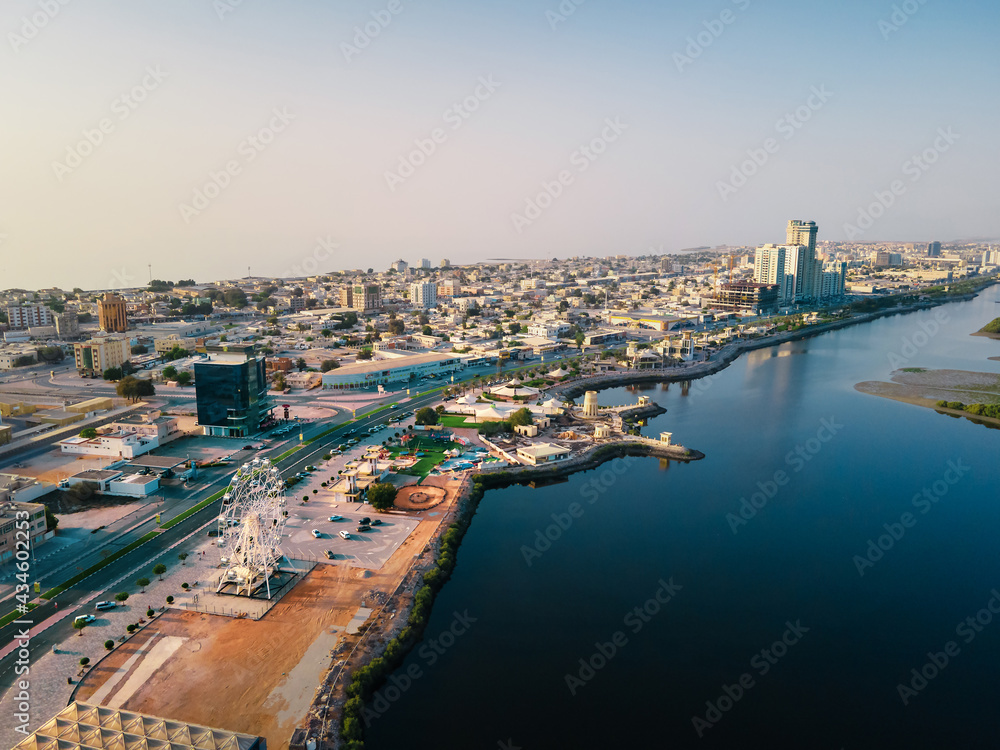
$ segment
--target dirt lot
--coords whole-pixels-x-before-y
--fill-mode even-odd
[[[330,652],[337,640],[337,633],[349,624],[369,591],[392,592],[403,578],[415,555],[423,551],[446,513],[426,517],[382,568],[368,571],[340,566],[318,566],[259,621],[237,619],[173,610],[166,612],[147,627],[143,634],[164,642],[169,636],[184,640],[146,680],[133,679],[134,693],[122,695],[131,675],[139,670],[142,677],[143,657],[126,666],[141,644],[123,646],[89,674],[77,695],[81,701],[94,694],[110,677],[119,681],[113,691],[105,689],[102,695],[126,709],[221,728],[264,736],[271,748],[285,748],[294,728],[302,724],[318,685],[330,664]],[[156,645],[143,651],[140,657],[156,651]],[[454,501],[450,498],[443,511]]]

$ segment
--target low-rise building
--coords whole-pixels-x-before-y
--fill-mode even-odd
[[[7,501],[0,504],[0,563],[15,559],[27,560],[34,549],[49,536],[46,532],[45,506],[41,504],[15,501]],[[23,542],[29,542],[31,550],[25,550],[23,546]],[[17,557],[20,551],[24,557]]]
[[[97,337],[85,342],[74,344],[74,351],[76,367],[81,376],[99,376],[107,369],[119,367],[130,359],[130,349],[128,341],[122,338],[106,337]]]
[[[101,456],[123,459],[131,459],[148,452],[159,446],[159,438],[143,436],[118,430],[111,432],[102,433],[94,438],[86,438],[75,436],[58,442],[62,453],[67,454]]]
[[[518,458],[531,465],[537,465],[555,462],[568,459],[571,454],[571,449],[554,444],[541,442],[528,446],[516,448],[516,453]]]
[[[404,355],[400,352],[395,357],[348,364],[322,375],[323,389],[330,390],[346,390],[370,387],[392,383],[403,383],[423,377],[437,377],[461,370],[464,366],[464,361],[460,356],[450,353],[429,353]],[[378,356],[386,356],[388,352],[380,352]]]

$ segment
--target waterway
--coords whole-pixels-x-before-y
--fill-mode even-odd
[[[461,548],[455,575],[438,596],[425,639],[381,692],[367,732],[368,748],[490,749],[503,748],[964,748],[995,747],[1000,741],[997,676],[1000,671],[1000,430],[854,391],[855,382],[888,378],[895,365],[1000,372],[1000,341],[968,335],[1000,314],[1000,289],[993,287],[971,301],[889,318],[750,354],[690,388],[660,384],[602,391],[600,402],[616,405],[646,394],[669,410],[642,430],[648,436],[671,430],[676,441],[707,453],[700,462],[677,464],[646,458],[615,462],[544,488],[514,487],[486,493]]]

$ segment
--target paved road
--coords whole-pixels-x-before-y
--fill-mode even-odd
[[[141,569],[145,569],[183,540],[217,518],[222,500],[213,503],[77,584],[57,596],[58,603],[46,600],[26,616],[34,623],[39,624],[60,611],[64,612],[102,598],[108,598],[122,580],[130,580]],[[329,434],[306,446],[278,463],[283,475],[288,476],[303,470],[305,466],[317,463],[330,446],[344,442],[351,433],[363,441],[377,442],[377,436],[369,436],[367,431],[371,426],[384,424],[399,411],[419,409],[440,400],[440,392],[432,392],[414,397],[396,409],[387,409],[354,422],[343,423]],[[72,618],[68,616],[32,636],[30,649],[34,652],[47,650],[73,634]],[[13,682],[16,653],[11,653],[0,659],[0,692],[6,691]],[[191,505],[207,497],[231,476],[230,472],[185,500]],[[13,642],[22,626],[12,623],[0,628],[0,649]],[[120,538],[120,544],[125,544],[156,527],[150,521]],[[304,436],[317,435],[329,429],[329,423],[319,422],[305,426]],[[278,445],[265,453],[271,458],[288,449],[286,445]],[[58,579],[74,574],[66,570],[66,576],[53,576],[50,586]],[[180,503],[175,510],[180,512]]]

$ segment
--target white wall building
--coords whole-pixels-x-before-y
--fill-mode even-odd
[[[426,309],[437,306],[437,285],[432,282],[418,282],[410,284],[410,298],[411,304],[415,307],[420,307]]]

